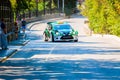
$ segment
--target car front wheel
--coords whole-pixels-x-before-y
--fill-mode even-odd
[[[44,41],[48,41],[48,38],[45,34],[44,37]]]
[[[54,42],[54,36],[55,35],[51,34],[51,41]]]
[[[77,40],[74,40],[74,42],[78,42],[78,38]]]

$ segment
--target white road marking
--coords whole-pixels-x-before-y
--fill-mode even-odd
[[[55,45],[50,51],[48,55],[46,57],[45,61],[48,61],[49,57],[50,56],[51,56],[53,51],[57,45]]]
[[[115,54],[108,55],[94,54],[80,54],[82,55],[78,54],[80,55],[74,54],[76,55],[70,54],[51,54],[52,50],[51,50],[49,55],[47,54],[45,54],[35,55],[30,58],[36,58],[45,59],[45,57],[47,61],[48,59],[51,60],[86,60],[90,59],[95,60],[110,61],[120,61],[120,55],[113,55]]]

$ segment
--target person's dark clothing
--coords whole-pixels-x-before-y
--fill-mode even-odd
[[[26,26],[26,21],[24,19],[22,22],[22,26]]]
[[[1,26],[2,33],[0,35],[0,41],[1,45],[0,45],[2,49],[8,49],[7,46],[8,45],[7,38],[6,32],[7,34],[7,32],[5,24],[2,22],[1,21],[0,28]]]
[[[3,31],[6,27],[4,23],[2,21],[1,23],[1,28]]]
[[[5,25],[2,21],[1,24],[2,25],[0,25],[2,30],[6,35],[7,31],[7,30]]]

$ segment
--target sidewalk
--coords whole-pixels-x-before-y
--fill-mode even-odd
[[[3,62],[8,58],[15,54],[18,50],[18,49],[28,43],[29,40],[23,40],[20,39],[12,41],[8,44],[8,48],[10,49],[4,50],[0,49],[0,63]]]
[[[26,32],[25,34],[21,33],[18,33],[18,37],[19,36],[17,40],[14,40],[8,43],[8,49],[6,50],[2,50],[0,47],[0,63],[6,61],[6,59],[7,59],[16,53],[18,50],[19,49],[23,46],[29,42],[29,40],[27,40],[26,35],[29,33]]]
[[[16,40],[14,40],[8,43],[8,48],[10,49],[4,50],[0,49],[0,62],[4,62],[6,59],[10,57],[18,51],[18,49],[19,49],[23,46],[27,44],[29,41],[26,37],[28,36],[26,35],[30,33],[27,32],[27,30],[25,34],[19,33],[19,38]]]

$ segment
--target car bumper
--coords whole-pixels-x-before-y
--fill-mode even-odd
[[[54,36],[54,41],[73,41],[78,40],[78,36],[76,36],[66,37],[66,38],[63,36]],[[64,37],[64,38],[63,38],[63,37]]]

